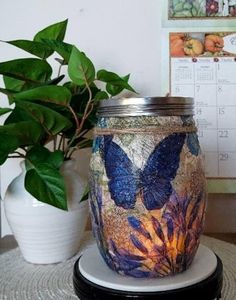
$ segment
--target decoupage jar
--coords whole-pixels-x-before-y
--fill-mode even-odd
[[[192,262],[199,245],[200,235],[203,229],[206,200],[206,185],[196,126],[193,119],[193,99],[180,97],[151,97],[149,98],[132,98],[102,101],[98,110],[98,122],[95,131],[93,150],[90,166],[90,204],[93,230],[101,255],[109,267],[121,274],[136,277],[162,277],[178,273],[187,269]]]

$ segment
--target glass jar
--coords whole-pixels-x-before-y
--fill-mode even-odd
[[[197,135],[197,131],[193,118],[193,99],[180,97],[152,97],[147,98],[132,98],[102,101],[98,110],[98,123],[95,129],[93,149],[90,166],[90,204],[93,230],[100,253],[109,267],[121,274],[136,277],[161,277],[175,274],[186,270],[192,262],[199,245],[200,234],[203,230],[206,201],[206,185],[202,161],[202,157]]]

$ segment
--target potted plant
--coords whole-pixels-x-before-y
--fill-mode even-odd
[[[134,92],[133,88],[128,83],[129,75],[121,77],[115,73],[103,69],[96,72],[93,64],[87,55],[71,44],[63,42],[67,26],[67,20],[46,27],[37,33],[32,40],[22,40],[5,41],[9,44],[24,50],[35,57],[16,59],[0,63],[0,73],[3,77],[5,87],[0,89],[1,93],[7,95],[10,106],[6,108],[0,108],[0,115],[7,115],[4,124],[0,126],[0,162],[1,166],[9,158],[22,158],[25,169],[23,174],[13,181],[6,194],[5,201],[6,214],[15,236],[26,260],[38,263],[56,262],[72,256],[78,249],[78,221],[78,212],[84,204],[80,201],[86,199],[87,192],[86,181],[75,168],[75,164],[71,159],[76,151],[91,146],[91,135],[88,134],[96,122],[96,109],[100,100],[115,96],[125,89]],[[32,249],[34,239],[39,244],[39,238],[46,236],[46,244],[50,244],[53,239],[60,231],[64,235],[61,239],[57,237],[58,244],[54,245],[55,251],[62,247],[63,242],[68,234],[65,230],[65,226],[73,233],[73,237],[68,237],[75,244],[68,254],[59,255],[53,254],[54,258],[44,258],[46,250],[37,251],[38,256],[43,256],[39,260],[21,249],[27,246],[19,239],[22,235]],[[61,57],[55,59],[59,63],[57,73],[48,60],[54,52]],[[63,216],[68,219],[73,219],[75,230],[64,224],[65,220]],[[55,232],[49,235],[41,230],[44,223],[46,227],[51,227]],[[26,223],[22,233],[20,233],[19,214]],[[33,229],[33,225],[39,225],[38,236]],[[31,200],[31,207],[27,215],[26,208]],[[58,214],[59,221],[55,221],[52,214]],[[75,185],[80,187],[74,196]],[[34,212],[37,206],[41,212]],[[76,205],[72,203],[72,198],[75,198]],[[50,213],[44,211],[46,206]],[[80,227],[84,228],[85,220]],[[18,210],[23,208],[23,214]],[[49,217],[46,222],[43,217]],[[103,89],[98,82],[102,82]],[[82,215],[86,214],[84,210]],[[25,201],[22,205],[21,201]]]

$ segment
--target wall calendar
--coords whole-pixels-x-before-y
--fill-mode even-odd
[[[170,85],[171,95],[176,96],[185,96],[194,97],[195,103],[195,118],[198,128],[198,133],[201,146],[205,157],[206,165],[206,176],[209,178],[215,178],[236,179],[236,33],[231,32],[195,33],[177,32],[169,34],[170,58]]]

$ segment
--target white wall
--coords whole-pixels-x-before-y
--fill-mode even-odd
[[[161,95],[161,0],[101,0],[97,1],[93,0],[22,0],[18,1],[14,0],[1,0],[0,9],[0,40],[27,39],[31,39],[36,32],[48,25],[68,18],[69,20],[67,35],[65,40],[76,45],[85,52],[92,60],[98,68],[103,68],[110,69],[122,75],[131,73],[131,83],[142,96],[149,95]],[[6,162],[1,169],[1,194],[3,199],[7,186],[20,170],[17,162],[12,160]],[[9,60],[27,55],[20,50],[7,44],[0,43],[0,61]],[[5,220],[4,214],[2,210],[2,236],[10,232]],[[0,107],[5,107],[6,99],[0,94]]]

